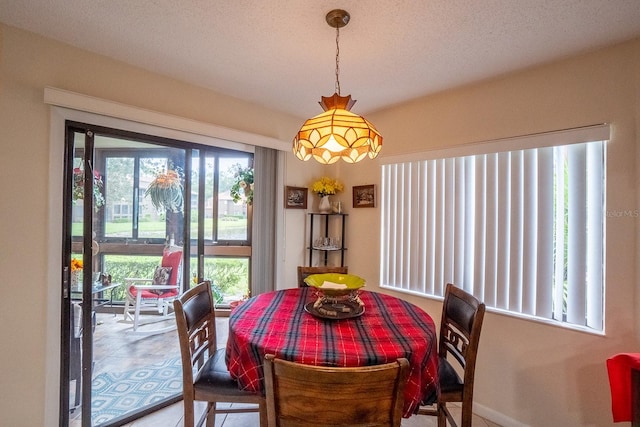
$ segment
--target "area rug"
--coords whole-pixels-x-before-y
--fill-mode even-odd
[[[92,425],[98,425],[102,424],[131,412],[166,399],[182,392],[182,367],[180,358],[172,358],[160,363],[137,369],[120,373],[102,373],[96,376],[92,382]]]

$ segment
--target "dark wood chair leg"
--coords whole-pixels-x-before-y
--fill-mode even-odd
[[[268,420],[267,419],[267,409],[266,400],[260,404],[259,412],[260,426],[261,427],[267,427]]]

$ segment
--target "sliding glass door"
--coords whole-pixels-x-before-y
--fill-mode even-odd
[[[141,283],[158,283],[160,271],[177,278],[178,294],[204,278],[212,281],[218,306],[222,307],[248,294],[251,250],[251,203],[253,157],[251,153],[233,151],[83,124],[68,122],[66,148],[64,233],[62,269],[63,298],[62,305],[61,425],[106,426],[121,424],[179,399],[181,395],[181,370],[170,297],[158,298],[145,294]],[[178,252],[178,264],[167,268],[164,261]]]
[[[251,244],[251,231],[253,180],[253,157],[247,153],[202,149],[192,151],[192,204],[199,207],[191,211],[190,223],[191,251],[191,270],[198,280],[205,279],[211,280],[217,307],[228,307],[231,301],[241,299],[249,295]]]

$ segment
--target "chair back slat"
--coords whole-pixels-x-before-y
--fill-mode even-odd
[[[441,340],[442,345],[446,347],[445,351],[452,355],[458,362],[463,369],[466,365],[466,357],[469,341],[469,337],[463,333],[462,333],[456,328],[449,324],[443,325],[443,334]]]
[[[399,359],[395,362],[382,365],[350,368],[310,366],[277,359],[272,355],[267,355],[265,359],[265,382],[269,427],[283,427],[287,426],[306,427],[317,427],[343,425],[356,426],[400,426],[402,416],[403,398],[409,372],[409,365],[407,359]]]

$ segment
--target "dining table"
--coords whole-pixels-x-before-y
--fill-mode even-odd
[[[406,301],[393,296],[373,291],[361,290],[358,296],[364,309],[362,313],[355,317],[336,319],[319,316],[308,309],[318,297],[315,288],[303,287],[270,292],[251,297],[230,312],[226,357],[228,370],[242,390],[264,394],[263,360],[266,354],[273,354],[278,358],[309,365],[347,367],[368,366],[388,363],[402,357],[409,360],[410,372],[404,395],[403,417],[407,418],[414,414],[421,404],[431,404],[436,400],[438,392],[438,369],[437,336],[433,320],[425,311]]]

